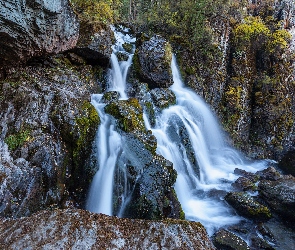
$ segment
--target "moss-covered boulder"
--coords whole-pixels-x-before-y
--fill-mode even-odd
[[[237,213],[243,216],[247,217],[256,221],[265,221],[270,219],[272,215],[271,214],[270,210],[265,206],[256,201],[255,201],[253,197],[244,192],[230,192],[225,196],[225,200],[233,207],[236,209]]]
[[[142,131],[145,130],[144,124],[143,117],[142,107],[141,106],[136,98],[130,98],[127,100],[121,100],[114,102],[112,102],[105,107],[105,112],[111,115],[117,119],[118,124],[119,128],[126,132],[138,131]]]
[[[154,35],[150,40],[142,42],[141,46],[138,47],[133,58],[134,68],[137,73],[138,77],[144,82],[148,82],[150,89],[157,88],[166,88],[172,85],[172,73],[171,68],[172,52],[171,45],[162,37],[158,35]]]
[[[104,103],[109,104],[113,102],[118,101],[120,97],[120,93],[116,91],[109,91],[105,93],[104,93],[101,101]]]

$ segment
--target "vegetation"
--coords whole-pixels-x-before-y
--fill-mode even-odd
[[[5,142],[8,146],[9,150],[13,150],[12,151],[24,145],[24,143],[30,140],[30,131],[26,130],[13,134],[12,134],[7,137],[6,136]]]

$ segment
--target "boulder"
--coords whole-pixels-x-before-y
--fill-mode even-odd
[[[69,4],[68,0],[22,1],[18,0],[14,1],[10,1],[0,0],[0,32],[1,36],[0,43],[0,68],[4,66],[15,65],[20,62],[24,62],[33,57],[46,55],[50,53],[56,53],[71,49],[76,45],[79,34],[79,23]]]
[[[210,241],[205,229],[200,223],[177,220],[154,221],[122,219],[75,209],[42,211],[28,218],[22,218],[14,220],[0,219],[0,249],[68,249],[186,249],[211,250],[215,249]]]
[[[253,199],[253,197],[244,192],[230,192],[225,196],[225,200],[233,207],[236,209],[237,213],[241,215],[252,219],[256,221],[265,221],[270,219],[271,217],[271,213],[269,209]]]
[[[138,47],[135,53],[133,60],[135,69],[141,81],[149,83],[149,89],[158,88],[167,88],[173,84],[171,67],[172,53],[171,45],[162,37],[158,35],[154,35],[150,40],[142,42],[141,46]]]
[[[250,250],[250,248],[245,241],[236,235],[235,234],[223,229],[221,229],[214,234],[212,238],[213,238],[213,243],[216,248],[222,250]]]

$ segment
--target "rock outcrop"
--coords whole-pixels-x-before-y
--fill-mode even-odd
[[[73,48],[77,42],[79,34],[79,23],[69,4],[68,0],[59,0],[55,1],[51,0],[37,1],[38,0],[28,1],[10,1],[0,0],[0,38],[0,68],[4,66],[13,65],[26,61],[33,57],[46,55],[50,53],[56,53]]]
[[[73,51],[77,54],[84,58],[89,63],[94,64],[98,64],[102,66],[107,66],[109,65],[112,52],[112,45],[114,42],[114,36],[113,32],[109,26],[103,28],[99,27],[96,27],[95,23],[88,23],[82,22],[80,29],[80,35],[76,46]]]
[[[86,65],[76,66],[71,64],[65,56],[60,55],[48,59],[40,63],[36,61],[34,66],[29,66],[22,68],[10,69],[10,73],[5,80],[0,81],[0,208],[0,216],[26,216],[41,209],[48,207],[62,207],[81,206],[93,174],[88,160],[91,153],[92,144],[99,122],[99,118],[95,109],[90,102],[90,94],[97,91],[97,86],[93,66]]]
[[[200,223],[175,220],[168,220],[155,222],[143,220],[137,220],[121,219],[100,214],[96,214],[81,210],[68,209],[64,210],[42,211],[28,218],[21,218],[16,220],[10,219],[0,219],[0,249],[19,249],[30,248],[35,249],[39,248],[54,249],[156,249],[186,249],[211,250],[215,249],[208,237],[204,228]]]
[[[137,73],[140,79],[144,82],[148,83],[150,89],[157,88],[167,88],[172,85],[173,81],[172,80],[171,64],[172,56],[172,52],[171,45],[162,37],[158,35],[154,35],[150,40],[144,41],[139,41],[136,43],[141,44],[136,50],[134,57],[134,66]]]

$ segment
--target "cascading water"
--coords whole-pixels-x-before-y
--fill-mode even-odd
[[[172,162],[178,176],[175,185],[176,193],[188,220],[201,221],[211,235],[216,228],[239,222],[241,218],[235,215],[222,199],[226,191],[231,190],[231,183],[238,177],[233,173],[235,168],[239,168],[252,172],[266,168],[266,161],[252,162],[246,161],[241,154],[227,145],[217,122],[211,111],[201,98],[192,91],[184,87],[177,68],[175,59],[173,56],[172,67],[174,84],[170,87],[176,96],[177,104],[162,111],[156,118],[156,125],[151,127],[144,113],[145,126],[157,137],[157,152]],[[86,208],[91,211],[112,215],[114,174],[119,157],[125,154],[121,135],[117,133],[111,117],[104,113],[105,104],[101,103],[102,95],[93,95],[92,103],[96,108],[101,119],[101,123],[97,135],[97,145],[98,151],[97,155],[99,170],[96,174],[92,183]],[[133,59],[131,53],[128,60],[119,63],[116,55],[117,51],[123,51],[122,45],[125,41],[134,42],[121,33],[115,32],[117,40],[111,59],[112,65],[109,90],[118,91],[122,99],[127,99],[126,88],[126,80],[128,69]],[[125,195],[118,213],[120,215],[128,200]],[[125,188],[127,187],[125,179]],[[123,193],[127,193],[126,189]]]
[[[224,193],[220,190],[229,191],[231,188],[231,183],[238,177],[233,174],[235,168],[239,168],[251,172],[257,171],[266,167],[267,161],[247,162],[239,152],[226,145],[222,132],[212,112],[201,98],[192,91],[184,87],[178,71],[174,56],[171,64],[174,84],[170,87],[176,96],[177,104],[163,111],[157,118],[155,129],[150,127],[146,119],[146,126],[149,127],[157,139],[157,152],[172,162],[176,171],[178,176],[175,186],[176,193],[188,220],[199,221],[205,226],[209,234],[212,234],[214,229],[239,222],[241,218],[233,215],[232,211],[222,200]],[[190,159],[187,152],[187,147],[182,139],[183,129],[188,135],[195,160]]]
[[[92,103],[98,112],[101,119],[101,124],[98,130],[96,142],[98,151],[97,156],[99,170],[96,173],[92,182],[86,207],[89,211],[111,215],[113,214],[112,208],[113,206],[113,177],[118,155],[122,149],[121,142],[121,137],[115,130],[111,117],[104,112],[105,104],[101,102],[103,94],[97,94],[92,96]],[[132,61],[133,53],[127,53],[123,48],[122,44],[126,42],[130,43],[135,41],[133,38],[120,32],[114,32],[117,43],[113,47],[113,52],[111,56],[111,62],[112,68],[110,74],[110,79],[108,91],[116,91],[120,93],[120,99],[128,99],[125,91],[126,87],[126,81],[127,73]],[[128,55],[128,60],[119,62],[116,53],[123,52]]]

